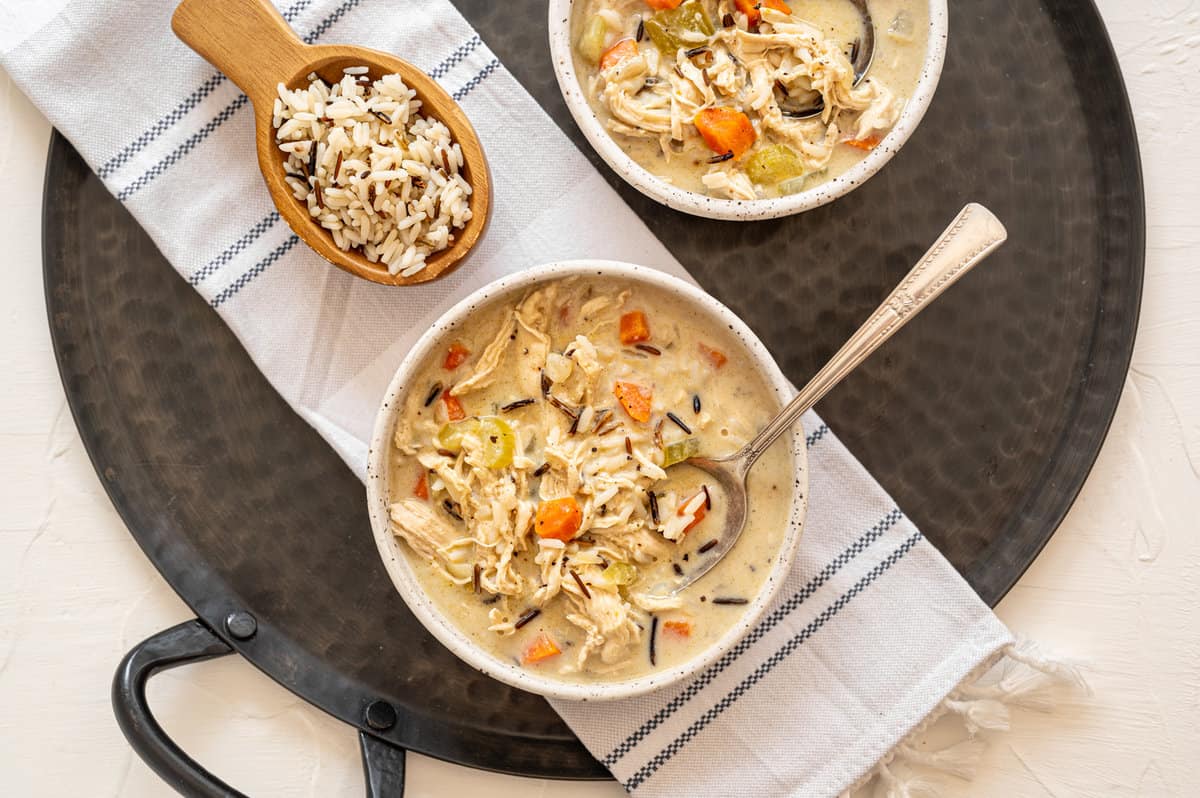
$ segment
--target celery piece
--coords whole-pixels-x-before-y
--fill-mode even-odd
[[[776,144],[762,147],[746,160],[744,166],[745,171],[752,181],[761,185],[774,185],[790,179],[802,176],[805,170],[804,164],[799,155],[785,145]]]
[[[578,51],[585,59],[594,64],[598,63],[605,49],[605,45],[608,33],[607,25],[603,18],[598,15],[591,16],[583,27],[577,46]]]
[[[697,438],[688,438],[681,441],[674,442],[665,446],[664,451],[664,459],[662,467],[666,468],[677,463],[682,462],[698,454],[700,446]]]
[[[461,451],[466,437],[473,437],[479,440],[479,451],[484,466],[491,468],[504,468],[512,463],[515,447],[515,434],[509,422],[496,417],[486,416],[479,418],[470,418],[448,423],[438,431],[437,440],[440,447],[454,453]]]
[[[504,468],[512,463],[515,446],[515,434],[510,424],[502,419],[494,417],[485,417],[480,420],[479,434],[482,444],[482,454],[485,465],[489,468]]]
[[[450,422],[442,426],[437,435],[437,440],[440,447],[454,453],[461,451],[464,437],[478,433],[479,419],[473,417],[457,421]]]
[[[702,44],[683,38],[680,34],[686,32],[700,33],[707,37],[713,35],[715,29],[699,0],[688,0],[675,8],[659,12],[644,22],[645,31],[660,52],[669,57],[674,57],[680,48],[690,49]]]
[[[636,567],[631,564],[623,562],[612,562],[602,573],[602,577],[612,584],[621,585],[628,585],[633,583],[638,578],[638,571]]]

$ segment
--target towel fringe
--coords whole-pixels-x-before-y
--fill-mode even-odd
[[[987,744],[976,736],[982,731],[1008,731],[1010,724],[1010,707],[1019,707],[1047,713],[1055,708],[1055,690],[1064,685],[1093,695],[1077,662],[1045,656],[1032,641],[1019,641],[1003,648],[964,678],[923,721],[915,727],[867,773],[839,797],[847,798],[861,788],[871,786],[874,798],[912,798],[941,795],[939,785],[925,777],[920,769],[969,781],[975,777]],[[934,723],[949,713],[959,715],[968,739],[932,752],[919,748],[918,741]]]

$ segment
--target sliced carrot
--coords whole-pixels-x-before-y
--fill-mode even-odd
[[[704,519],[707,513],[707,500],[699,503],[698,507],[692,514],[692,519],[684,529],[683,534],[687,533]],[[685,517],[690,514],[684,510],[699,496],[705,494],[703,489],[679,503],[677,511],[677,515]]]
[[[697,345],[701,352],[712,364],[716,368],[720,368],[725,365],[728,359],[724,353],[701,342]]]
[[[449,347],[443,363],[443,368],[450,371],[454,370],[467,360],[471,353],[465,346],[458,342],[454,342]]]
[[[783,0],[735,0],[735,5],[737,9],[746,15],[748,24],[752,28],[757,26],[761,21],[760,7],[765,7],[780,11],[787,14],[791,14],[791,10]]]
[[[541,632],[532,640],[524,650],[522,657],[523,664],[527,665],[536,664],[545,660],[561,654],[561,650],[552,637],[545,632]]]
[[[650,332],[645,315],[642,311],[634,311],[621,315],[619,325],[619,336],[622,344],[627,345],[646,341],[650,339]]]
[[[599,60],[599,69],[604,70],[616,65],[625,60],[638,54],[638,48],[634,39],[630,38],[626,38],[618,41],[606,50],[601,56]]]
[[[535,517],[535,533],[542,538],[551,538],[563,541],[570,541],[579,530],[582,520],[582,513],[577,501],[572,496],[541,502],[538,506]]]
[[[677,8],[684,0],[646,0],[647,5],[656,10],[668,10]]]
[[[702,109],[694,118],[694,124],[709,148],[719,154],[732,153],[735,158],[740,157],[753,145],[757,137],[754,127],[746,114],[733,108],[721,106]]]
[[[860,139],[849,139],[842,142],[847,145],[865,151],[869,151],[875,148],[880,143],[881,139],[878,135],[873,135]]]
[[[652,390],[634,383],[617,381],[614,386],[614,394],[630,417],[637,421],[645,422],[650,419],[653,394]]]
[[[415,484],[413,492],[415,497],[422,500],[429,500],[429,491],[427,474],[426,470],[422,470]]]
[[[456,421],[464,419],[466,415],[465,411],[460,401],[457,397],[451,395],[450,391],[448,389],[442,393],[442,397],[446,410],[449,421]]]
[[[668,620],[663,622],[663,630],[665,634],[681,638],[685,638],[690,637],[692,630],[692,622],[684,620]]]

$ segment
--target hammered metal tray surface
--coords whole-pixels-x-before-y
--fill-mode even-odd
[[[1144,245],[1142,188],[1132,120],[1114,54],[1092,3],[979,0],[953,7],[947,67],[932,107],[919,130],[891,164],[858,191],[824,208],[784,220],[743,224],[700,220],[662,208],[625,186],[587,147],[560,99],[549,62],[543,2],[460,0],[459,6],[496,53],[704,286],[749,321],[795,382],[803,382],[842,343],[966,200],[988,204],[1010,228],[1009,244],[837,388],[818,410],[986,601],[996,603],[1040,550],[1068,509],[1103,442],[1127,369],[1139,309]],[[151,561],[214,630],[229,611],[247,609],[260,619],[256,638],[231,645],[279,682],[350,724],[359,725],[364,705],[381,697],[400,709],[400,723],[382,736],[397,745],[472,766],[532,775],[588,779],[606,774],[543,701],[478,675],[437,644],[408,613],[379,563],[367,521],[362,486],[310,428],[276,395],[217,316],[172,270],[140,229],[57,133],[51,144],[44,213],[47,304],[64,385],[84,441],[115,505]]]

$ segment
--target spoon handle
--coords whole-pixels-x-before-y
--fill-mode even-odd
[[[188,46],[224,73],[255,102],[273,97],[278,80],[287,80],[304,68],[308,59],[305,53],[306,46],[268,0],[182,0],[172,16],[172,29]]]
[[[985,207],[972,203],[966,206],[901,282],[851,338],[793,399],[786,408],[734,457],[740,460],[747,472],[763,451],[850,372],[958,279],[1007,239],[1007,233],[1002,223]]]

